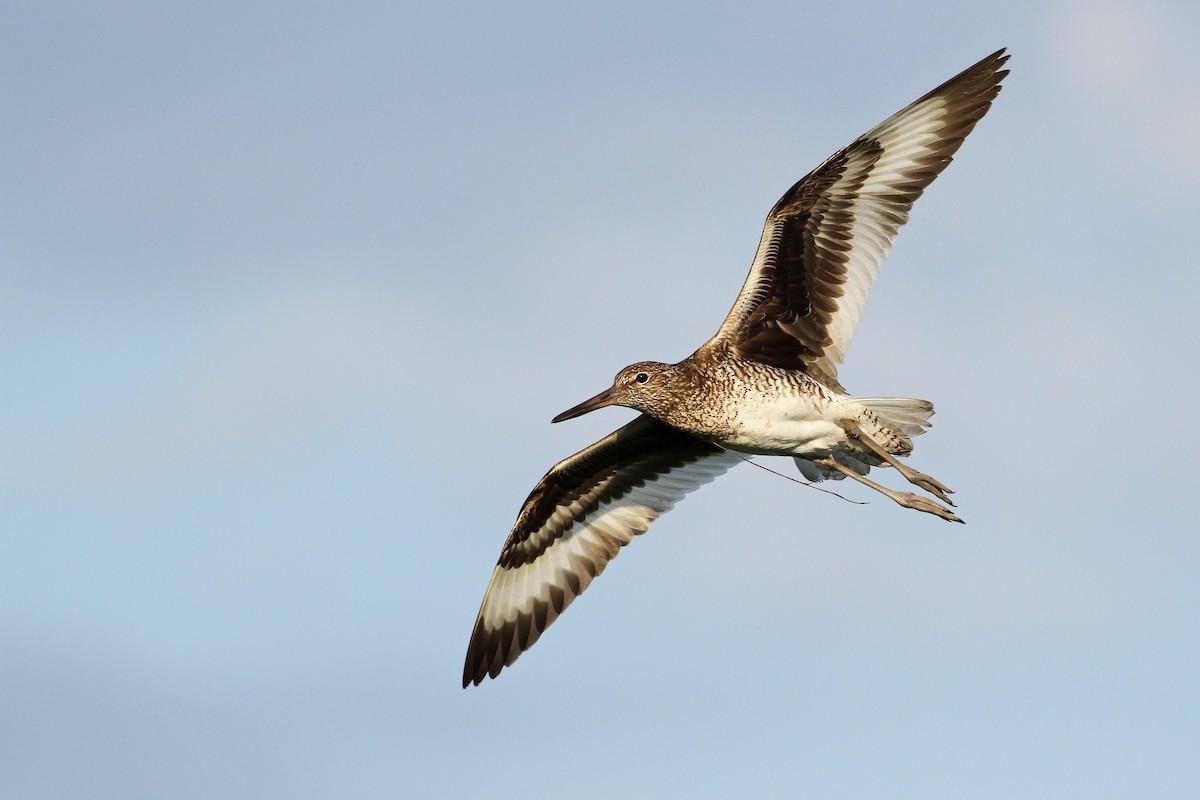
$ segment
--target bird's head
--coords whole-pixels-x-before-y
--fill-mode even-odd
[[[611,387],[555,417],[552,422],[556,423],[577,417],[606,406],[620,405],[657,416],[656,410],[663,407],[675,393],[673,389],[681,382],[683,372],[678,364],[668,364],[657,362],[639,362],[623,368],[616,376]]]

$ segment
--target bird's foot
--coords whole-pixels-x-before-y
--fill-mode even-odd
[[[953,507],[955,505],[948,495],[953,493],[953,491],[932,477],[920,472],[914,471],[905,476],[910,482],[933,495],[945,503]]]
[[[954,492],[935,479],[902,463],[889,451],[862,431],[860,426],[856,421],[848,420],[840,423],[849,437],[858,441],[880,458],[883,462],[895,468],[906,480],[933,495],[950,506],[955,506],[948,496]]]
[[[910,492],[898,492],[892,497],[896,502],[904,507],[932,514],[951,522],[966,523],[948,509],[932,500]]]

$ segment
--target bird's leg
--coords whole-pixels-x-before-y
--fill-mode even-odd
[[[948,497],[953,491],[935,479],[904,464],[882,446],[862,431],[858,423],[852,420],[839,423],[849,437],[861,443],[888,464],[896,469],[909,482],[931,493],[950,506],[955,505]]]
[[[948,509],[933,501],[910,492],[898,492],[887,488],[871,480],[831,457],[816,459],[814,463],[824,468],[838,472],[859,482],[883,494],[904,507],[926,512],[936,515],[948,521],[964,522]]]

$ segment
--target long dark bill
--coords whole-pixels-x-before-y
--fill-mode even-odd
[[[612,386],[593,397],[561,413],[552,419],[552,423],[557,423],[580,416],[600,408],[614,404]]]

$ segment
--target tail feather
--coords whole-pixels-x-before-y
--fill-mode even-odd
[[[910,398],[886,397],[854,397],[854,401],[875,413],[881,421],[894,427],[899,431],[910,437],[922,434],[931,426],[929,419],[934,413],[934,406],[928,401]]]

